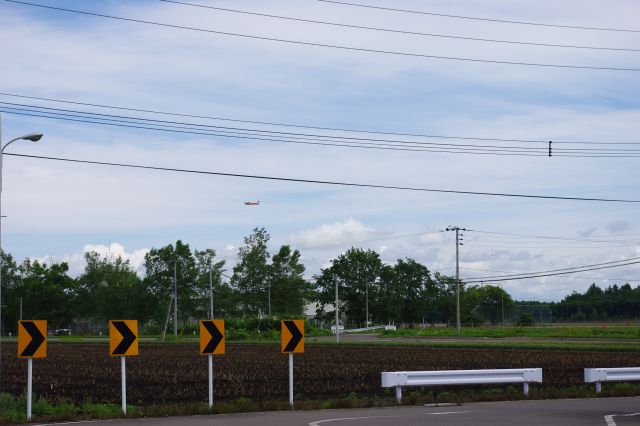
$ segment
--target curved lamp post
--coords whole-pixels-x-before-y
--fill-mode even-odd
[[[2,205],[1,201],[2,189],[2,175],[3,155],[6,148],[12,143],[19,140],[25,140],[33,142],[37,142],[42,139],[43,135],[42,133],[32,133],[15,138],[3,145],[2,143],[1,130],[1,121],[0,124],[0,217]],[[1,351],[1,344],[3,328],[2,317],[2,278],[3,260],[0,256],[0,379],[2,376]],[[0,255],[2,254],[1,233],[2,220],[0,218]]]

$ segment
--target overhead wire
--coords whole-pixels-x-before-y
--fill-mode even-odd
[[[438,233],[440,231],[433,230],[423,232],[408,234],[389,235],[376,238],[367,239],[351,241],[348,241],[337,243],[326,244],[310,246],[297,246],[297,249],[302,250],[316,250],[335,247],[338,247],[356,244],[381,241],[392,239],[406,238],[432,234]]]
[[[305,125],[290,123],[249,120],[234,118],[191,114],[145,109],[94,103],[82,102],[37,96],[31,96],[13,93],[4,92],[0,92],[1,96],[11,97],[74,105],[79,105],[107,109],[111,109],[134,112],[139,112],[152,114],[220,121],[224,121],[282,127],[301,128],[306,129],[382,135],[393,136],[418,137],[441,139],[468,140],[494,142],[509,142],[536,143],[547,144],[549,139],[498,138],[492,137],[429,134],[419,133],[384,132],[367,129],[328,127]],[[570,144],[603,145],[640,145],[640,141],[634,142],[591,141],[587,140],[578,141],[573,140],[560,140],[553,143]]]
[[[245,139],[297,144],[341,147],[352,148],[384,150],[399,151],[426,152],[486,155],[521,156],[545,156],[544,153],[536,154],[530,154],[507,150],[469,149],[451,147],[447,149],[434,149],[417,147],[413,148],[408,147],[388,146],[354,145],[354,142],[350,143],[324,142],[315,142],[299,140],[292,140],[272,138],[263,138],[252,136],[240,136],[221,133],[202,132],[186,130],[159,128],[129,124],[121,124],[84,119],[75,118],[55,117],[47,115],[13,111],[15,110],[0,108],[0,112],[17,115],[44,118],[83,123],[96,124],[145,130],[151,130],[185,134],[222,137],[222,138]],[[622,156],[627,158],[632,156]]]
[[[467,195],[473,195],[517,198],[574,201],[581,201],[638,204],[640,200],[628,199],[621,199],[559,196],[543,195],[470,191],[430,188],[387,185],[358,183],[342,181],[333,181],[258,175],[209,171],[179,168],[164,167],[136,164],[78,159],[10,153],[4,153],[3,155],[34,159],[67,162],[71,163],[99,165],[138,169],[219,176],[289,182],[365,188],[385,189],[392,190],[441,193]]]
[[[261,134],[276,135],[282,137],[293,137],[308,140],[316,140],[349,141],[349,143],[357,143],[361,142],[373,143],[382,142],[390,144],[398,144],[436,146],[459,147],[486,148],[515,149],[513,150],[547,152],[547,147],[529,147],[494,145],[460,144],[415,141],[391,139],[370,138],[291,132],[276,131],[260,129],[220,126],[152,119],[100,113],[55,108],[4,102],[0,100],[0,108],[4,105],[11,110],[46,113],[61,116],[86,118],[84,116],[88,115],[92,118],[114,122],[121,122],[137,124],[141,122],[145,123],[150,122],[155,126],[161,126],[169,128],[186,129],[212,129],[216,131],[242,135]],[[605,149],[585,149],[589,151],[640,151],[640,149],[618,149],[609,148]]]
[[[587,242],[604,243],[628,242],[628,240],[619,240],[597,239],[576,238],[563,236],[534,235],[530,234],[509,233],[505,232],[501,232],[487,231],[475,229],[467,229],[467,232],[473,232],[483,234],[511,237],[529,238],[538,239],[549,239],[553,240],[574,241],[582,243]]]
[[[583,269],[576,271],[567,271],[551,273],[521,276],[515,277],[503,278],[493,279],[495,278],[487,279],[482,277],[473,279],[468,279],[464,282],[470,284],[473,283],[482,283],[489,280],[492,281],[510,281],[526,279],[547,277],[551,276],[566,275],[583,272],[596,270],[609,269],[613,268],[633,265],[640,264],[640,260],[635,262],[630,262],[625,264],[613,265],[590,268]]]
[[[564,69],[585,70],[613,71],[640,72],[640,68],[629,67],[598,66],[544,63],[500,60],[436,55],[390,50],[363,48],[352,46],[295,40],[222,31],[174,24],[170,24],[147,20],[130,18],[52,6],[16,0],[3,0],[6,2],[58,11],[102,18],[169,28],[207,33],[227,36],[297,45],[335,49],[347,51],[372,53],[404,57],[434,59],[450,61],[482,63],[491,64]]]
[[[477,277],[470,277],[467,282],[471,282],[475,280],[474,282],[490,280],[504,280],[515,277],[524,276],[536,276],[534,277],[543,276],[550,276],[546,274],[561,272],[566,273],[566,272],[580,270],[580,272],[591,270],[604,269],[610,267],[625,266],[640,263],[640,256],[616,261],[610,261],[575,267],[563,268],[548,270],[526,273],[517,273],[504,275]],[[584,269],[586,268],[592,268],[590,269]]]
[[[491,244],[473,244],[473,247],[478,247],[498,249],[537,249],[544,250],[561,249],[590,250],[602,248],[612,248],[633,247],[637,247],[640,243],[633,245],[612,245],[590,246],[499,246]]]
[[[17,115],[101,125],[156,131],[236,139],[340,147],[420,152],[418,151],[463,154],[511,155],[547,157],[547,146],[532,147],[508,145],[432,142],[414,140],[347,136],[272,130],[241,127],[234,127],[154,119],[39,106],[12,102],[0,101],[0,112]],[[567,152],[584,155],[588,157],[614,157],[627,158],[640,157],[640,149],[624,148],[574,148],[568,149],[557,147],[563,142],[556,142],[555,154]]]
[[[460,36],[447,34],[428,33],[415,31],[351,24],[333,22],[278,15],[264,13],[252,11],[241,10],[174,0],[159,0],[167,3],[226,12],[254,16],[298,22],[309,23],[336,27],[392,33],[397,34],[428,37],[454,39],[468,41],[509,44],[543,47],[564,48],[613,51],[640,52],[640,49],[594,46],[572,45],[521,41]]]
[[[478,17],[440,13],[396,8],[379,6],[357,3],[334,0],[317,0],[321,2],[365,8],[382,10],[396,12],[435,16],[450,18],[491,22],[513,24],[536,26],[562,28],[570,29],[602,31],[621,32],[640,33],[640,30],[633,29],[604,27],[585,26],[532,22]]]

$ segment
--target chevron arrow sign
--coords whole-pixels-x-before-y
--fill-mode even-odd
[[[304,320],[281,320],[281,347],[282,353],[304,353]]]
[[[110,356],[134,356],[139,355],[138,346],[138,320],[110,320]]]
[[[47,320],[22,320],[18,322],[18,358],[46,358],[46,352],[47,344],[46,340],[47,332]]]
[[[200,351],[202,355],[223,355],[225,352],[224,320],[200,320]]]

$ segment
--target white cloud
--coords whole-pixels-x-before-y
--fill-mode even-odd
[[[74,277],[81,275],[84,271],[86,264],[84,255],[89,252],[95,252],[99,254],[101,258],[111,259],[115,259],[119,257],[126,261],[129,261],[130,267],[140,275],[144,275],[144,258],[150,249],[146,248],[136,249],[129,252],[125,250],[125,246],[119,243],[115,242],[108,245],[94,244],[85,244],[81,253],[64,254],[57,256],[48,255],[34,259],[47,264],[66,262],[69,266],[69,274]]]
[[[6,4],[0,15],[0,39],[5,41],[1,91],[90,102],[253,120],[432,134],[537,139],[633,142],[638,133],[640,88],[637,73],[546,69],[396,57],[265,42],[54,13],[36,14],[28,7]],[[452,233],[425,233],[419,236],[381,241],[384,237],[457,224],[472,229],[571,237],[587,230],[600,237],[599,229],[621,234],[639,226],[633,205],[533,200],[340,187],[113,168],[5,157],[3,199],[3,247],[20,259],[50,253],[54,260],[69,259],[76,271],[82,271],[82,254],[72,254],[87,241],[116,241],[127,247],[160,247],[181,238],[194,248],[218,247],[232,262],[238,245],[254,226],[265,226],[275,243],[288,241],[298,246],[332,246],[304,252],[308,274],[313,274],[350,244],[379,248],[386,263],[408,256],[446,273],[456,263]],[[303,146],[122,129],[2,114],[3,138],[41,129],[45,134],[42,144],[12,144],[11,152],[247,174],[443,189],[636,199],[640,175],[634,159],[553,157],[549,158],[475,156]],[[638,67],[628,52],[599,52],[476,43],[340,29],[211,11],[177,5],[140,2],[91,4],[95,11],[225,31],[439,55],[549,63]],[[508,38],[503,25],[399,14],[311,2],[246,0],[241,8],[291,16],[430,32],[572,44],[633,47],[624,34],[509,26]],[[638,252],[638,247],[594,248],[565,243],[562,249],[525,240],[472,241],[468,233],[460,256],[464,266],[482,269],[534,271],[592,263]],[[583,1],[580,7],[552,0],[517,5],[501,0],[476,1],[434,1],[429,7],[446,13],[591,25],[631,27],[640,7],[636,0],[619,0],[615,8],[596,0]],[[558,297],[589,284],[591,280],[561,279],[510,283],[513,294]],[[118,251],[139,265],[144,251],[95,245],[105,254]],[[425,9],[424,1],[404,0],[403,9]],[[242,203],[250,198],[264,200],[259,208],[246,209]],[[208,125],[231,125],[227,122],[173,117]],[[238,7],[237,2],[224,0],[218,4]],[[17,102],[14,98],[1,97],[0,101]],[[72,107],[97,112],[96,108]]]
[[[323,224],[314,228],[297,232],[289,236],[290,243],[303,247],[311,247],[323,245],[356,244],[362,240],[372,239],[381,236],[382,232],[376,230],[352,218],[349,218],[343,221],[339,221],[332,224]]]

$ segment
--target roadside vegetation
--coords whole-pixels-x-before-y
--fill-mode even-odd
[[[235,413],[291,410],[287,400],[253,400],[246,398],[240,398],[230,401],[216,401],[211,409],[206,402],[198,402],[171,404],[127,405],[127,416],[122,414],[121,408],[118,404],[86,402],[77,404],[70,400],[64,399],[52,402],[42,398],[34,401],[32,407],[33,422],[54,422],[176,416],[229,414]],[[520,388],[515,386],[466,388],[467,389],[407,388],[401,405],[448,404],[460,404],[472,402],[487,402],[491,401],[608,397],[640,396],[640,385],[625,383],[606,385],[600,394],[596,394],[591,385],[539,389],[532,387],[528,398],[524,397]],[[294,401],[294,410],[309,410],[384,407],[397,405],[391,389],[387,389],[381,396],[359,395],[353,392],[342,398],[299,400]],[[23,396],[17,397],[4,393],[0,393],[0,425],[26,424],[26,401]]]
[[[142,335],[156,335],[165,333],[174,315],[171,308],[174,286],[178,296],[177,327],[182,335],[194,334],[199,319],[210,318],[212,303],[215,317],[228,321],[231,339],[260,339],[272,329],[266,319],[288,319],[312,316],[319,325],[328,329],[334,322],[335,289],[339,288],[341,321],[348,329],[373,324],[431,324],[440,326],[454,323],[456,316],[456,277],[440,274],[411,258],[397,259],[395,263],[385,263],[376,251],[354,247],[339,255],[314,276],[309,276],[303,263],[303,253],[287,244],[269,252],[270,236],[264,228],[255,228],[239,248],[235,265],[231,269],[214,249],[194,250],[180,240],[159,248],[152,248],[145,256],[142,270],[134,270],[128,261],[121,258],[104,257],[94,251],[85,253],[86,269],[77,277],[70,276],[68,263],[48,263],[27,259],[18,264],[9,253],[2,252],[3,335],[15,335],[19,318],[48,320],[48,329],[57,335],[80,334],[96,335],[108,333],[108,321],[117,318],[137,319]],[[535,301],[516,301],[497,283],[490,285],[472,285],[460,282],[460,310],[462,323],[477,325],[499,324],[524,326],[553,321],[634,321],[640,309],[640,287],[632,288],[628,283],[617,283],[604,290],[593,284],[584,294],[574,293],[554,304]],[[469,331],[470,336],[489,332],[499,336],[529,336],[533,331],[491,330]],[[447,335],[451,329],[429,330],[432,335]],[[611,332],[593,330],[604,335]]]
[[[518,337],[537,338],[580,338],[589,339],[593,338],[618,339],[640,339],[640,326],[610,326],[604,325],[602,326],[557,326],[537,327],[533,326],[527,327],[463,327],[459,336],[455,327],[398,328],[397,330],[385,330],[380,333],[380,337],[414,337],[418,338],[441,337],[477,337],[500,338],[514,338]]]

